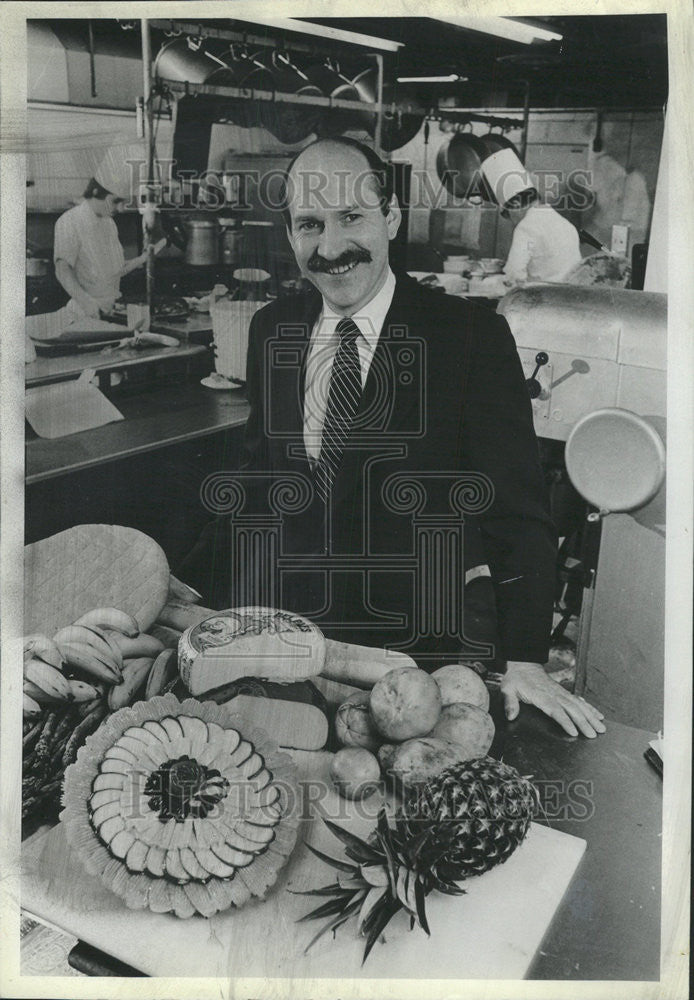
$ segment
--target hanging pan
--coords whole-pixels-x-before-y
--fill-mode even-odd
[[[469,132],[456,132],[437,152],[436,166],[439,178],[446,189],[457,198],[481,198],[485,193],[485,187],[481,171],[481,164],[488,154],[486,147],[480,138]]]

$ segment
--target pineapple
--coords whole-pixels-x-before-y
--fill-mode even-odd
[[[363,963],[390,919],[402,908],[410,915],[410,930],[417,923],[429,934],[424,898],[434,889],[453,896],[466,892],[458,883],[461,879],[484,872],[507,859],[524,839],[533,813],[540,806],[537,791],[530,781],[508,765],[487,757],[449,766],[439,776],[410,790],[395,820],[395,828],[390,827],[384,808],[379,814],[376,828],[366,842],[328,820],[323,820],[334,835],[344,843],[347,860],[331,858],[309,845],[311,852],[339,871],[336,883],[301,894],[333,897],[300,919],[330,918],[307,945],[306,952],[328,929],[334,931],[358,911],[358,930],[366,939]]]
[[[452,828],[448,850],[436,864],[434,872],[442,881],[458,880],[484,872],[507,859],[524,839],[532,816],[539,807],[537,788],[510,766],[488,756],[451,766],[433,781],[415,786],[404,801],[404,813],[413,836],[430,824]]]

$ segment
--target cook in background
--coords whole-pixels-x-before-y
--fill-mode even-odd
[[[81,315],[98,318],[100,313],[109,313],[120,294],[120,278],[146,263],[146,252],[126,262],[114,217],[131,199],[132,163],[138,162],[135,156],[143,156],[141,150],[134,148],[113,147],[107,154],[85,190],[82,202],[66,212],[56,221],[54,243],[55,276],[71,298],[66,309],[76,318]],[[162,240],[154,247],[157,252],[164,246],[166,241]]]
[[[494,197],[501,209],[502,216],[513,221],[514,231],[511,246],[505,266],[505,284],[512,286],[528,282],[562,282],[570,271],[582,261],[577,229],[549,205],[543,202],[531,176],[512,150],[504,149],[483,161],[482,170]]]

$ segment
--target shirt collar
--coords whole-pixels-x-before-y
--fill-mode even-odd
[[[383,285],[373,298],[350,317],[355,323],[373,351],[375,349],[381,330],[392,301],[395,289],[396,281],[392,270],[388,268],[387,276]],[[332,309],[323,298],[322,320],[334,328],[343,317]]]

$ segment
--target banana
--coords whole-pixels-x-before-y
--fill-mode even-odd
[[[55,704],[65,699],[59,699],[45,691],[32,682],[25,678],[23,682],[23,692],[35,701],[41,705],[48,704]]]
[[[71,692],[72,700],[77,703],[93,701],[99,698],[100,693],[95,686],[81,680],[75,679],[69,679],[68,682]]]
[[[127,613],[115,608],[95,608],[81,616],[72,624],[90,626],[94,625],[133,637],[140,632],[139,626],[135,618]]]
[[[178,672],[176,651],[172,649],[165,649],[156,658],[148,675],[145,692],[145,701],[164,692],[165,686],[176,677]]]
[[[39,716],[42,711],[41,706],[31,697],[25,693],[23,695],[23,713],[24,717],[31,718]]]
[[[70,688],[66,677],[54,667],[37,658],[33,658],[24,663],[24,678],[35,685],[47,694],[58,700],[64,701],[70,699]]]
[[[120,634],[107,629],[103,629],[99,628],[98,630],[100,635],[102,636],[109,646],[115,659],[118,669],[122,672],[123,664],[123,656],[120,648],[115,641],[114,636],[116,634]],[[90,626],[93,628],[98,628],[95,626]]]
[[[60,648],[69,666],[73,667],[100,681],[111,685],[122,683],[122,673],[114,667],[113,662],[107,663],[99,657],[93,647],[80,643],[66,643]]]
[[[39,634],[24,637],[23,644],[24,659],[38,658],[49,664],[57,669],[60,669],[64,661],[60,650],[54,641],[43,635]]]
[[[139,658],[147,656],[154,658],[165,648],[163,643],[158,639],[146,633],[141,633],[134,637],[127,637],[117,633],[112,633],[112,639],[116,643],[120,649],[124,660],[129,659]]]
[[[182,633],[179,631],[156,623],[150,627],[150,634],[161,641],[165,648],[177,650]]]
[[[154,660],[150,657],[141,657],[129,660],[124,664],[123,675],[123,683],[117,687],[112,687],[108,694],[108,706],[111,711],[115,711],[132,703],[146,682]]]
[[[96,627],[73,624],[59,630],[54,636],[54,642],[60,647],[64,644],[84,644],[93,648],[97,657],[117,670],[122,669],[122,657],[119,651],[115,654],[110,643],[106,639],[104,633]]]

